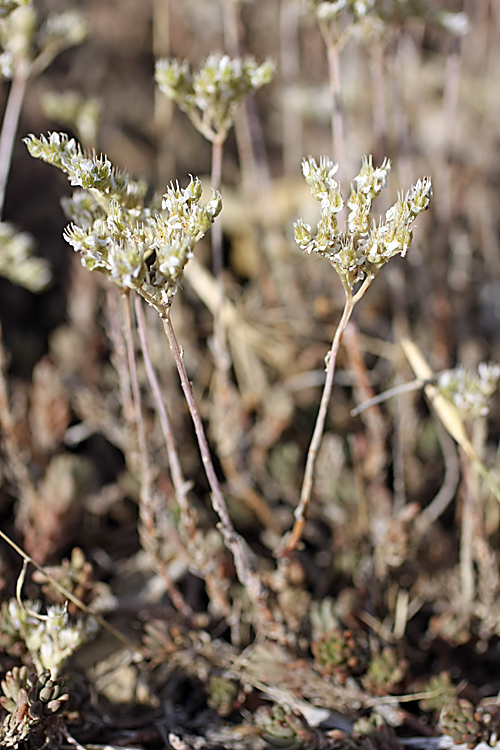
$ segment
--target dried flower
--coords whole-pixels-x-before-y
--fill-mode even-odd
[[[110,587],[103,582],[95,580],[92,563],[86,559],[82,550],[77,547],[73,547],[70,560],[64,558],[59,566],[44,566],[45,572],[86,605],[92,607],[92,611],[100,611],[105,603],[109,603],[112,599]],[[32,575],[34,581],[42,585],[42,591],[45,596],[61,604],[66,603],[61,594],[51,585],[47,584],[47,577],[35,569]],[[70,601],[67,606],[70,615],[76,615],[76,606]]]

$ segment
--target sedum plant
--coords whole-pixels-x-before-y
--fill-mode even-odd
[[[185,266],[192,255],[195,244],[202,238],[221,210],[221,195],[215,190],[206,205],[201,203],[202,192],[200,180],[192,177],[185,189],[172,182],[161,200],[154,198],[147,205],[145,201],[146,185],[131,179],[125,171],[116,169],[106,157],[85,153],[76,141],[63,133],[53,133],[46,137],[29,136],[24,140],[31,155],[57,167],[65,173],[73,186],[80,189],[62,205],[72,222],[64,231],[64,238],[80,255],[83,264],[88,270],[101,272],[116,284],[127,301],[131,291],[135,291],[156,309],[163,321],[164,329],[177,366],[182,388],[187,401],[211,491],[212,505],[220,520],[219,528],[227,548],[232,552],[238,577],[260,615],[257,619],[262,623],[269,623],[271,617],[265,601],[265,593],[259,577],[253,570],[252,556],[248,545],[234,529],[214,468],[202,421],[195,403],[193,391],[170,317],[172,302],[181,282]],[[129,368],[136,410],[136,420],[141,461],[141,513],[146,528],[154,530],[154,516],[151,483],[144,426],[141,415],[139,390],[134,359],[130,309],[128,303],[125,311]],[[177,498],[187,526],[191,524],[185,491],[179,489]]]
[[[1,684],[3,694],[0,698],[0,704],[8,712],[0,729],[0,744],[4,747],[26,747],[25,742],[30,746],[39,747],[47,743],[57,734],[59,715],[65,708],[70,697],[68,692],[61,683],[51,678],[50,670],[45,670],[39,674],[31,673],[25,665],[7,672]]]
[[[296,509],[294,526],[290,535],[280,550],[280,556],[287,557],[294,550],[301,537],[311,496],[315,463],[323,434],[328,404],[331,396],[336,360],[342,336],[356,304],[365,294],[380,269],[395,255],[405,256],[413,240],[412,225],[417,216],[428,208],[432,193],[431,178],[420,179],[405,194],[400,193],[396,202],[386,211],[385,218],[377,221],[371,217],[372,203],[386,185],[391,163],[386,158],[380,167],[373,167],[372,156],[364,156],[359,174],[353,180],[347,206],[349,210],[344,227],[339,226],[338,215],[346,207],[339,184],[335,178],[338,168],[329,158],[322,157],[318,164],[314,158],[305,159],[302,164],[303,175],[320,207],[321,214],[315,233],[310,225],[299,219],[294,226],[295,241],[306,254],[316,253],[326,258],[340,276],[345,296],[345,306],[326,363],[326,378],[315,427],[309,448],[299,504]]]

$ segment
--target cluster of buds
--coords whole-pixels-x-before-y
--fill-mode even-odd
[[[240,707],[239,695],[240,691],[239,684],[233,680],[223,676],[214,674],[210,676],[206,690],[207,694],[207,702],[210,708],[216,711],[219,716],[223,717],[227,717]]]
[[[62,666],[73,653],[97,633],[98,627],[96,621],[91,617],[79,618],[71,622],[66,606],[55,604],[47,608],[47,613],[43,615],[39,614],[41,607],[40,602],[31,602],[27,604],[27,608],[21,606],[15,598],[8,602],[8,613],[11,627],[17,631],[19,638],[23,640],[37,670],[43,672],[48,669],[55,679],[58,675]]]
[[[64,232],[65,239],[80,255],[84,266],[90,270],[98,270],[107,276],[123,290],[134,289],[164,317],[179,286],[186,263],[192,255],[194,246],[204,235],[220,212],[222,206],[220,194],[213,191],[212,198],[205,205],[201,205],[202,190],[200,181],[192,177],[187,187],[181,188],[178,183],[170,185],[159,206],[155,198],[150,205],[145,205],[146,186],[131,179],[125,171],[117,170],[105,156],[87,155],[76,142],[65,134],[53,133],[48,138],[31,136],[25,139],[30,154],[60,168],[67,176],[73,186],[84,188],[62,204],[72,222]]]
[[[175,625],[169,625],[165,620],[153,619],[145,624],[144,632],[141,651],[145,659],[151,662],[151,667],[168,661],[177,650],[183,647],[184,641],[184,635],[180,629]]]
[[[476,707],[469,701],[465,699],[456,699],[442,710],[440,721],[442,731],[453,739],[456,744],[466,744],[472,750],[481,742],[485,742],[492,747],[496,746],[500,737],[500,705],[492,699],[485,699]]]
[[[404,750],[404,746],[399,741],[394,729],[386,723],[380,715],[373,712],[370,716],[362,718],[355,722],[353,729],[353,738],[359,741],[366,750]]]
[[[284,750],[313,750],[318,747],[318,739],[317,732],[310,727],[302,714],[284,705],[273,704],[272,706],[263,706],[258,709],[255,715],[256,724],[262,737],[269,746],[280,748]]]
[[[369,692],[378,695],[392,694],[405,678],[407,670],[407,661],[401,657],[396,648],[387,646],[379,653],[373,654],[367,671],[361,680],[363,687]]]
[[[98,98],[86,98],[78,92],[72,91],[63,92],[59,91],[47,91],[42,95],[41,102],[44,115],[50,120],[59,122],[73,131],[84,144],[92,145],[96,142],[98,129],[102,108]]]
[[[347,630],[343,631],[338,628],[334,628],[317,639],[310,645],[317,665],[322,674],[332,676],[344,681],[350,676],[362,674],[368,666],[368,646],[364,634]]]
[[[187,113],[196,129],[212,142],[219,140],[224,141],[233,123],[236,105],[243,99],[271,81],[274,73],[274,66],[269,60],[260,65],[251,57],[231,59],[228,55],[213,54],[209,56],[202,67],[195,73],[191,72],[187,62],[167,59],[157,61],[155,71],[155,79],[163,93],[178,104],[179,108]]]
[[[496,390],[500,376],[500,366],[483,362],[479,364],[477,372],[473,372],[462,367],[458,367],[452,370],[446,370],[439,374],[437,383],[440,393],[454,404],[465,421],[482,416],[487,416],[489,412],[488,402]]]
[[[42,733],[46,736],[54,731],[54,718],[63,711],[69,699],[69,694],[63,685],[51,679],[50,671],[46,670],[39,674],[29,672],[27,666],[14,668],[6,674],[5,679],[1,683],[3,694],[0,698],[0,703],[8,713],[0,729],[0,744],[5,747],[18,747],[34,734]]]
[[[420,179],[404,196],[400,194],[396,203],[386,212],[385,219],[377,225],[370,216],[373,199],[378,196],[385,186],[391,163],[385,159],[380,167],[375,168],[370,157],[363,157],[361,170],[352,183],[350,196],[347,205],[350,210],[344,230],[339,229],[337,214],[345,207],[339,184],[334,177],[339,166],[323,156],[318,165],[313,157],[303,161],[302,168],[306,182],[310,185],[313,197],[320,203],[321,217],[314,235],[311,226],[299,219],[294,225],[295,240],[304,252],[309,254],[314,252],[328,259],[340,276],[345,289],[352,293],[356,284],[366,279],[373,279],[382,266],[396,255],[405,256],[412,240],[412,224],[416,217],[428,207],[432,193],[430,178]]]
[[[345,44],[349,36],[360,36],[370,41],[381,37],[389,24],[401,24],[406,21],[412,16],[423,19],[428,23],[442,28],[453,36],[462,36],[467,33],[470,27],[467,15],[462,12],[456,12],[439,7],[431,0],[420,0],[410,3],[402,3],[395,0],[381,3],[376,0],[308,0],[309,7],[315,14],[319,22],[325,22],[338,25],[342,17],[344,22],[342,37],[348,37],[342,40]]]
[[[418,705],[421,710],[428,713],[433,712],[440,714],[444,706],[453,700],[456,692],[455,687],[452,682],[449,672],[442,670],[439,674],[433,675],[419,688],[418,692],[425,694],[429,696],[420,700]]]

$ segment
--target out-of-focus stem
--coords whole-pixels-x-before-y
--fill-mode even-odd
[[[332,119],[331,123],[332,131],[332,147],[333,161],[338,164],[340,170],[340,164],[346,159],[342,159],[344,148],[344,128],[340,80],[340,52],[344,43],[342,37],[339,39],[334,39],[332,32],[327,22],[320,21],[320,28],[327,50],[327,54],[329,81],[332,103]],[[341,181],[340,173],[338,179]]]
[[[130,295],[126,294],[122,297],[123,303],[125,326],[125,337],[130,378],[133,397],[135,419],[140,460],[141,482],[141,513],[148,530],[152,532],[154,525],[151,504],[152,486],[144,421],[142,411],[141,400],[134,349]]]
[[[23,70],[18,70],[13,77],[9,93],[0,136],[0,219],[3,214],[6,190],[11,164],[14,140],[17,132],[20,114],[25,94],[28,78],[28,72]]]
[[[283,78],[285,94],[293,87],[298,85],[300,78],[299,25],[300,7],[296,0],[281,0],[279,24],[281,74]],[[293,97],[285,95],[282,102],[283,116],[283,171],[286,176],[295,174],[303,152],[303,133],[302,112],[297,108],[296,103],[292,101]]]
[[[146,328],[144,319],[143,304],[141,298],[137,295],[135,299],[135,309],[139,338],[146,372],[156,406],[168,456],[171,475],[177,502],[181,511],[183,519],[186,524],[189,536],[193,537],[195,529],[195,524],[190,506],[187,497],[188,484],[184,477],[170,421],[162,395],[160,385],[150,355],[146,334]]]
[[[133,398],[134,402],[140,465],[140,515],[142,524],[141,539],[145,550],[149,552],[157,565],[158,573],[162,576],[169,596],[174,606],[189,619],[192,615],[192,611],[173,582],[159,552],[155,524],[155,517],[153,505],[153,494],[151,472],[148,453],[147,443],[135,357],[130,297],[129,293],[124,298],[125,336]]]
[[[213,271],[215,279],[220,281],[222,273],[223,264],[222,247],[222,227],[221,222],[215,221],[212,225],[211,230],[213,261]],[[221,181],[223,150],[225,140],[225,136],[212,141],[211,185],[214,190],[220,190]]]

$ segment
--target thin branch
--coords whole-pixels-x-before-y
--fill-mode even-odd
[[[176,363],[182,387],[194,426],[204,468],[211,490],[212,505],[220,520],[218,526],[227,547],[233,554],[237,576],[261,616],[257,620],[257,626],[265,624],[267,629],[276,627],[266,603],[266,592],[259,578],[253,569],[253,554],[244,539],[235,531],[216,475],[203,425],[194,397],[193,390],[186,371],[181,351],[169,315],[162,319],[168,342]]]
[[[160,385],[150,355],[146,334],[146,328],[144,319],[143,304],[141,298],[137,295],[135,299],[135,309],[138,331],[146,372],[157,410],[167,452],[172,480],[174,486],[176,498],[178,504],[189,535],[192,539],[195,532],[195,520],[187,497],[189,484],[184,477],[168,413],[162,395]]]
[[[134,402],[140,467],[140,513],[142,529],[140,531],[141,540],[144,547],[152,556],[164,581],[169,596],[173,604],[185,617],[190,618],[193,613],[174,583],[161,556],[155,524],[155,513],[153,505],[153,496],[152,479],[141,399],[135,356],[130,298],[130,294],[123,296],[125,324],[125,337],[129,366],[130,378]]]
[[[397,385],[363,402],[353,409],[351,410],[350,415],[354,417],[371,407],[384,402],[396,396],[422,389],[426,385],[435,381],[437,379],[434,378],[430,379],[416,379],[410,382]]]
[[[331,348],[327,356],[326,377],[313,435],[309,447],[301,492],[300,501],[294,513],[295,521],[291,532],[284,545],[278,552],[279,557],[286,558],[292,554],[300,540],[305,526],[306,516],[311,497],[315,465],[323,435],[327,412],[332,390],[337,357],[343,334],[354,308],[354,299],[350,291],[345,287],[346,296],[345,304],[341,319],[335,333]]]

